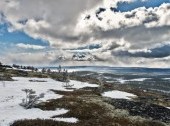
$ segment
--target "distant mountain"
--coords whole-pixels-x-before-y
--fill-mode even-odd
[[[71,55],[65,55],[57,56],[55,60],[51,62],[52,64],[57,62],[68,61],[104,61],[104,60],[100,58],[95,55],[94,55],[89,52],[75,52]]]
[[[91,53],[87,52],[77,52],[79,53],[74,53],[72,57],[72,60],[75,61],[95,61],[96,60],[95,55],[94,57]]]

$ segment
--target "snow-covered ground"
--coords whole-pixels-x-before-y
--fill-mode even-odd
[[[33,71],[29,69],[21,69],[13,67],[11,68],[6,68],[9,69],[17,70],[26,71]]]
[[[115,80],[108,81],[106,82],[111,82],[109,83],[117,81],[121,83],[122,84],[126,83],[127,82],[131,82],[135,81],[138,82],[142,82],[148,79],[152,79],[150,78],[139,78],[126,80],[122,78],[114,78]]]
[[[108,97],[116,99],[131,99],[133,97],[138,97],[135,95],[130,93],[124,92],[122,91],[115,90],[111,91],[105,92],[102,94],[102,96],[107,97]]]
[[[17,77],[12,79],[16,80],[17,81],[5,82],[5,84],[0,82],[0,126],[8,126],[13,122],[17,120],[24,119],[38,119],[36,118],[43,119],[51,119],[52,116],[66,113],[70,110],[67,110],[63,108],[59,108],[54,111],[43,111],[37,108],[29,109],[25,109],[19,105],[22,101],[23,98],[25,98],[25,93],[21,90],[24,89],[32,89],[37,92],[35,93],[38,95],[42,93],[45,93],[45,97],[39,100],[46,101],[50,99],[55,99],[60,98],[63,96],[56,94],[49,90],[51,89],[56,90],[68,91],[72,91],[73,90],[68,90],[63,87],[63,83],[61,82],[55,81],[51,79],[47,78],[41,78],[43,79],[37,78],[29,78]],[[70,81],[70,85],[75,85],[71,88],[75,88],[77,89],[85,87],[96,87],[99,85],[84,83],[76,81]],[[54,118],[54,120],[63,121],[73,123],[78,121],[78,119],[74,118]],[[46,81],[44,82],[31,82],[28,80],[33,80]]]
[[[134,82],[132,81],[138,82],[142,82],[148,79],[152,79],[150,78],[139,78],[126,80],[122,78],[116,78],[114,79],[122,84],[124,84],[126,82]],[[116,82],[114,81],[106,81],[109,82]]]
[[[115,79],[122,84],[123,84],[128,80],[121,79],[123,78],[117,78],[119,79]]]
[[[152,79],[150,78],[139,78],[135,79],[131,79],[127,81],[140,81],[138,82],[142,81],[140,82],[147,80],[148,79]]]

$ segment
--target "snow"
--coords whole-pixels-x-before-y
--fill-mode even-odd
[[[140,82],[144,81],[148,79],[151,79],[149,78],[139,78],[133,79],[125,80],[121,78],[117,78],[116,80],[122,84],[124,84],[126,82],[131,82],[136,81]]]
[[[8,69],[19,70],[23,71],[27,71],[28,72],[33,70],[27,69],[22,69],[13,67],[11,68],[6,68]]]
[[[127,81],[141,81],[141,82],[146,80],[151,78],[139,78],[135,79],[131,79]]]
[[[128,80],[121,79],[123,78],[117,78],[119,79],[115,79],[122,84],[123,84]]]
[[[61,98],[63,96],[61,95],[53,93],[55,92],[50,91],[51,89],[55,90],[68,91],[72,91],[74,90],[69,90],[64,88],[62,82],[60,82],[53,80],[49,78],[29,78],[17,77],[12,78],[16,81],[8,81],[10,82],[5,81],[5,88],[3,84],[3,83],[0,82],[0,126],[8,126],[13,122],[17,120],[24,119],[38,119],[36,118],[43,119],[53,119],[50,117],[57,115],[63,114],[68,112],[69,111],[63,108],[59,108],[54,111],[43,111],[37,108],[29,109],[25,109],[21,106],[19,105],[22,101],[22,99],[26,97],[24,91],[23,93],[22,89],[32,89],[36,91],[36,95],[43,93],[45,94],[44,98],[41,98],[39,102],[46,101],[53,99]],[[71,88],[75,88],[77,89],[85,87],[96,87],[99,85],[84,83],[70,80],[70,85],[75,85]],[[53,120],[63,121],[72,123],[73,122],[79,121],[75,118],[54,118]],[[45,82],[30,82],[29,80],[47,81]]]
[[[116,99],[128,99],[128,100],[132,98],[130,97],[138,97],[135,95],[130,93],[124,92],[122,91],[115,90],[111,91],[105,92],[101,95],[105,97],[108,97]]]
[[[27,109],[27,110],[17,104],[9,106],[8,105],[5,107],[0,107],[1,111],[0,114],[1,112],[0,119],[0,125],[2,126],[6,126],[11,125],[9,124],[16,120],[27,119],[38,119],[36,118],[43,119],[52,119],[49,117],[55,116],[53,115],[58,115],[67,113],[68,111],[69,110],[61,109],[57,109],[54,111],[43,111],[39,109],[34,108],[32,109]]]
[[[90,84],[86,82],[80,82],[74,81],[72,80],[70,84],[71,84],[71,83],[75,85],[71,88],[81,89],[79,88],[88,87],[98,87],[100,85],[94,84]]]
[[[56,118],[53,120],[66,122],[72,123],[74,123],[78,122],[78,119],[71,117],[73,118]]]

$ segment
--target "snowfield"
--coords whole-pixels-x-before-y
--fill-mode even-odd
[[[0,82],[0,126],[8,126],[12,123],[17,120],[24,119],[38,119],[36,118],[43,119],[51,119],[52,116],[64,114],[70,111],[63,108],[59,108],[54,111],[43,111],[37,108],[30,109],[26,109],[19,105],[26,96],[25,92],[22,91],[22,89],[32,89],[36,91],[36,95],[38,95],[42,93],[45,93],[45,97],[40,99],[41,101],[39,102],[45,101],[49,101],[47,100],[60,98],[63,96],[56,94],[49,90],[51,89],[55,90],[68,91],[74,91],[72,90],[68,90],[63,87],[63,83],[61,82],[56,81],[49,78],[32,78],[14,77],[16,78],[12,78],[16,81],[4,82]],[[85,87],[98,87],[98,85],[79,82],[77,81],[70,81],[70,85],[75,85],[71,88],[75,88],[77,89]],[[54,118],[53,120],[75,123],[79,120],[75,118]],[[44,81],[46,82],[31,82],[28,80]]]
[[[117,82],[115,81],[122,83],[120,84],[125,84],[127,82],[135,82],[133,81],[138,82],[142,82],[149,79],[153,79],[151,78],[139,78],[126,80],[122,78],[115,78],[115,80],[107,81],[108,82],[112,82],[110,83],[115,82]],[[108,79],[109,79],[109,78],[108,77]]]
[[[126,99],[130,100],[132,96],[133,97],[138,97],[136,95],[129,93],[121,91],[115,90],[111,91],[105,92],[101,95],[103,96],[106,97],[108,97],[116,99]]]
[[[126,82],[131,82],[135,81],[138,82],[142,82],[148,79],[152,79],[150,78],[139,78],[135,79],[131,79],[127,80],[122,79],[118,79],[116,80],[122,84],[124,84]]]

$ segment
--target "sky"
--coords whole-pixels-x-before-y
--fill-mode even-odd
[[[44,66],[54,66],[59,64],[66,65],[102,65],[107,66],[130,67],[170,67],[170,0],[47,0],[0,0],[0,61],[6,64],[16,64]]]

